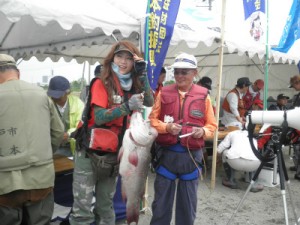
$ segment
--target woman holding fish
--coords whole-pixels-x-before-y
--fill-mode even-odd
[[[91,108],[88,123],[90,134],[89,148],[81,148],[76,151],[75,158],[75,165],[73,179],[73,188],[74,202],[70,219],[70,224],[75,225],[86,225],[95,222],[96,225],[115,225],[115,213],[113,207],[113,197],[115,192],[116,182],[116,177],[118,174],[118,151],[121,145],[125,131],[129,124],[128,116],[135,110],[141,109],[143,105],[148,106],[153,106],[153,95],[149,85],[147,77],[145,74],[145,63],[135,45],[127,41],[120,41],[113,46],[104,61],[101,77],[96,79],[91,86],[90,93],[90,103]],[[95,196],[96,200],[93,212],[91,213],[93,193],[95,189]]]
[[[156,98],[155,103],[149,116],[152,125],[158,132],[158,136],[155,142],[160,146],[159,151],[160,158],[156,170],[156,176],[154,184],[155,197],[152,205],[153,215],[150,225],[167,225],[171,224],[173,204],[176,189],[175,225],[193,225],[196,216],[198,179],[201,171],[200,166],[202,159],[202,150],[204,146],[204,136],[212,136],[217,126],[211,102],[206,88],[201,87],[193,83],[193,79],[197,74],[197,59],[192,55],[182,53],[176,57],[175,62],[172,66],[174,69],[175,84],[164,86]]]

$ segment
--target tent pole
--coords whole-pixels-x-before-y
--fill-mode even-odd
[[[148,53],[149,47],[149,39],[148,41],[149,35],[149,30],[148,32],[149,26],[149,20],[150,4],[151,0],[148,0],[147,3],[147,14],[145,18],[145,20],[141,19],[140,22],[140,34],[139,39],[140,37],[139,44],[140,51],[144,56],[144,59],[147,63],[148,61],[148,57],[149,57]],[[148,177],[147,177],[145,185],[145,190],[143,198],[141,204],[141,208],[146,212],[150,210],[150,208],[148,204]],[[148,116],[147,110],[149,110],[146,106],[143,111],[143,117],[146,121],[147,120],[146,116]],[[142,51],[143,47],[142,41],[142,37],[144,37],[145,38],[144,43],[145,43],[144,50],[144,55]],[[143,26],[143,21],[146,21],[145,22],[145,27]],[[148,73],[147,76],[148,78]]]
[[[224,46],[225,21],[226,0],[222,0],[222,6],[221,27],[221,44],[219,48],[219,56],[218,77],[217,86],[216,107],[216,120],[218,124],[219,122],[220,102],[221,91],[222,77],[223,60]],[[218,136],[218,128],[217,128],[214,135],[213,146],[212,168],[211,175],[211,189],[215,188],[216,168],[217,156]]]
[[[88,83],[90,83],[91,79],[91,66],[89,62],[88,71]]]
[[[86,60],[83,64],[83,68],[81,82],[81,86],[80,90],[83,90],[83,84],[84,76],[85,68]]]
[[[265,63],[265,70],[264,83],[265,81],[264,90],[264,95],[263,102],[264,110],[268,109],[267,108],[267,104],[268,88],[268,83],[269,77],[268,79],[269,73],[269,38],[269,1],[267,0],[266,3],[266,46]]]

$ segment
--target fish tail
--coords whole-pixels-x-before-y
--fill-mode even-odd
[[[135,206],[128,207],[128,206],[127,204],[126,214],[127,220],[127,224],[129,225],[134,222],[137,224],[138,224],[139,218],[139,206],[137,207],[133,207]]]

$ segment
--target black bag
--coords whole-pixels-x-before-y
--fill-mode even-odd
[[[160,162],[162,156],[163,148],[154,141],[151,147],[151,151],[150,149],[151,155],[151,164],[152,168],[156,169],[159,166]]]
[[[90,105],[91,99],[91,88],[94,82],[98,79],[100,78],[96,77],[91,80],[89,87],[87,98],[84,109],[82,115],[81,123],[77,128],[70,136],[76,140],[76,149],[80,149],[84,148],[85,149],[89,149],[90,141],[90,132],[88,128],[88,120],[90,119],[91,103]]]

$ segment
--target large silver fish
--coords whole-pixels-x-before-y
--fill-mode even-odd
[[[138,225],[140,206],[140,204],[145,192],[145,185],[148,173],[151,156],[150,150],[153,142],[158,135],[156,129],[150,126],[150,122],[145,120],[140,112],[136,112],[132,114],[130,121],[130,127],[126,131],[123,140],[122,146],[119,153],[120,167],[119,172],[121,176],[121,180],[122,196],[125,201],[126,199],[126,211],[127,223],[130,224],[134,222]]]

